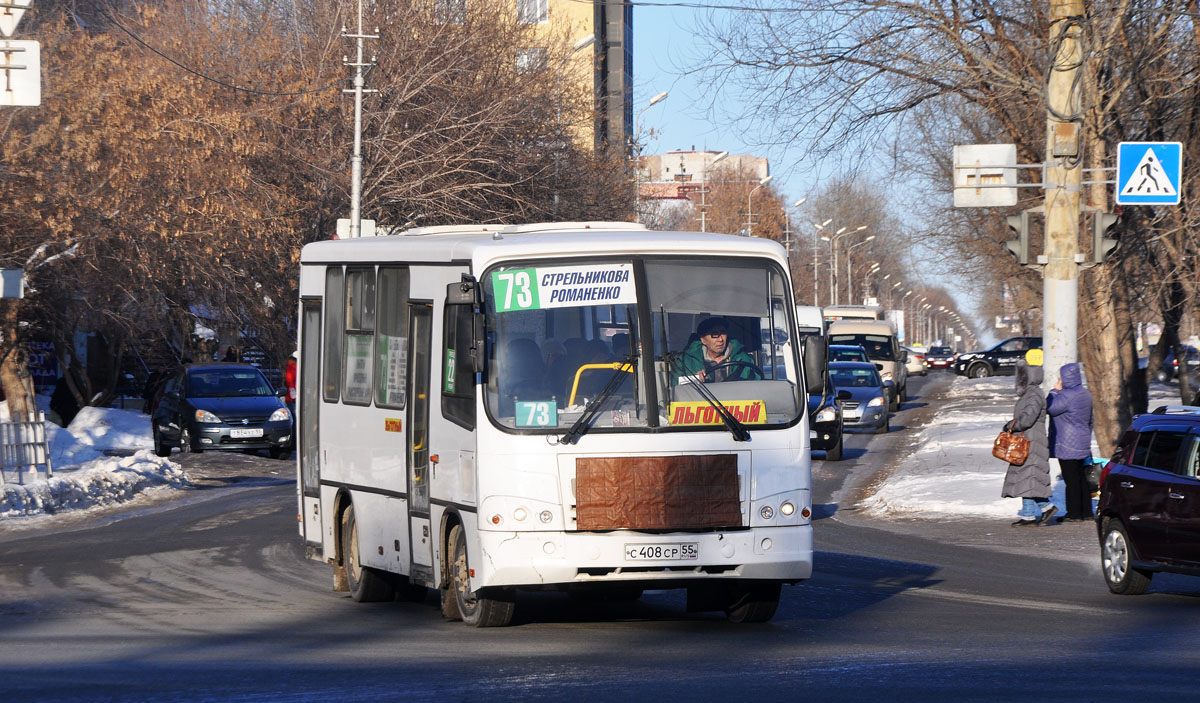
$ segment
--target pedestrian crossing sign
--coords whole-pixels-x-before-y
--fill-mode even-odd
[[[1123,142],[1118,145],[1116,193],[1115,202],[1120,205],[1178,205],[1180,200],[1182,165],[1182,145],[1178,142]]]

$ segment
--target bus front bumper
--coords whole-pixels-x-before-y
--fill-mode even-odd
[[[732,531],[655,533],[616,531],[600,533],[580,532],[478,532],[483,559],[471,561],[477,572],[473,587],[542,586],[613,582],[641,582],[644,588],[675,587],[667,582],[691,582],[716,579],[759,579],[795,582],[812,576],[813,544],[811,524],[782,527],[763,527]]]

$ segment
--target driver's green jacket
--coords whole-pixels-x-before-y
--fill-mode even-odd
[[[754,371],[757,367],[753,358],[745,350],[739,340],[730,339],[726,357],[722,362],[712,362],[707,359],[703,346],[699,340],[693,341],[682,353],[679,358],[682,369],[694,375],[703,369],[708,369],[707,382],[734,380],[750,380],[761,377]],[[715,379],[712,368],[731,362],[736,362],[717,370]],[[684,375],[677,366],[674,381],[678,385],[679,376]]]

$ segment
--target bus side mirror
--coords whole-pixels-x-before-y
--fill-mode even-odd
[[[822,395],[824,390],[824,380],[827,367],[827,342],[823,336],[811,335],[803,338],[802,353],[806,386],[806,392],[810,395]]]
[[[469,305],[476,306],[478,295],[478,283],[468,275],[464,274],[462,280],[454,283],[448,284],[446,295],[446,304],[451,305]]]

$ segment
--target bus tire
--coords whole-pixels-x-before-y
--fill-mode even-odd
[[[376,602],[393,600],[395,596],[394,586],[386,576],[371,568],[362,566],[359,557],[357,526],[352,502],[342,513],[341,526],[341,552],[347,578],[349,593],[355,602]]]
[[[461,525],[455,525],[450,532],[449,541],[452,546],[451,559],[451,578],[450,589],[461,618],[465,624],[477,627],[498,627],[508,625],[511,621],[515,607],[514,593],[508,589],[500,589],[485,595],[470,590],[469,574],[470,570],[466,545],[465,533]]]
[[[725,611],[728,620],[735,623],[756,623],[769,621],[776,612],[780,600],[781,584],[777,581],[768,582],[746,582],[730,590],[731,597]]]

